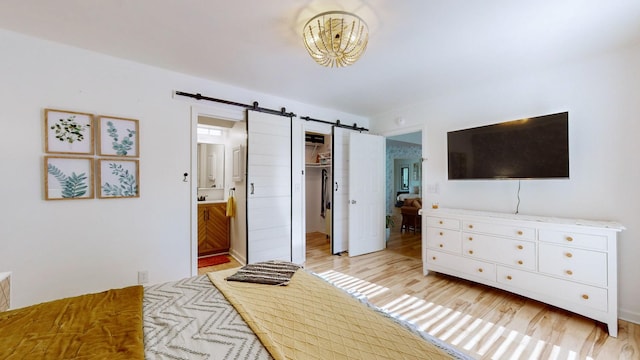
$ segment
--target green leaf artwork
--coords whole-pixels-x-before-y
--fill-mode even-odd
[[[102,185],[102,190],[105,195],[112,196],[136,196],[138,191],[137,183],[134,175],[129,172],[129,170],[125,169],[120,165],[114,163],[110,163],[109,166],[112,172],[112,174],[117,176],[119,184],[114,184],[106,183]]]
[[[108,127],[107,132],[109,136],[113,139],[112,146],[113,150],[115,150],[117,155],[122,156],[126,156],[133,146],[134,145],[133,138],[135,135],[135,130],[125,129],[128,133],[119,143],[119,137],[118,132],[114,125],[112,121],[108,121],[107,124]]]
[[[83,132],[89,128],[90,124],[83,125],[76,122],[75,115],[71,115],[66,119],[59,119],[58,122],[53,124],[50,129],[55,131],[55,136],[59,141],[64,142],[72,143],[76,142],[80,142],[84,140],[84,136]]]
[[[88,187],[87,181],[87,177],[85,173],[77,174],[73,172],[68,176],[65,174],[58,168],[54,165],[48,163],[48,173],[54,176],[58,181],[62,187],[62,198],[75,198],[80,197],[86,194]]]

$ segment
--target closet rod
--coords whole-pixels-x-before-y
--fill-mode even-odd
[[[289,117],[294,117],[297,115],[292,112],[287,113],[285,107],[282,107],[280,111],[276,110],[259,107],[258,101],[254,101],[252,105],[249,105],[226,100],[220,99],[204,96],[199,93],[195,94],[179,91],[175,91],[176,95],[188,97],[193,98],[197,100],[204,100],[226,104],[245,108],[251,110],[277,115]]]
[[[357,127],[357,123],[355,123],[351,126],[349,125],[341,124],[339,119],[334,122],[333,122],[322,120],[311,118],[307,116],[303,116],[305,117],[300,117],[300,119],[310,121],[318,122],[332,125],[338,127],[356,130],[359,131],[369,131],[369,130],[363,127]]]

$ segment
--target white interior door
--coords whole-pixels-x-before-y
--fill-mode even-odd
[[[348,246],[349,256],[356,256],[385,249],[385,139],[381,136],[350,132],[349,147],[349,189],[348,232],[349,236]]]
[[[352,131],[337,127],[333,127],[332,171],[333,181],[332,226],[332,254],[337,254],[349,250],[349,147],[349,133]]]
[[[304,172],[305,158],[305,134],[304,125],[300,119],[294,118],[292,121],[292,149],[298,149],[298,151],[292,151],[291,157],[292,163],[291,175],[292,183],[292,203],[291,207],[292,211],[292,262],[299,264],[304,264],[306,260],[306,231],[305,215],[306,210],[305,197],[305,176]]]
[[[248,110],[247,115],[247,220],[247,263],[252,263],[274,259],[292,261],[292,235],[291,206],[292,202],[291,175],[291,118]]]

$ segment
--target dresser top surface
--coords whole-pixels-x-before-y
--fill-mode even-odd
[[[573,218],[552,217],[518,214],[505,213],[462,209],[442,208],[425,210],[427,216],[448,216],[481,217],[487,217],[497,219],[509,220],[532,221],[543,223],[548,223],[595,227],[609,229],[617,231],[621,231],[626,229],[623,225],[617,222],[610,221],[592,220]]]

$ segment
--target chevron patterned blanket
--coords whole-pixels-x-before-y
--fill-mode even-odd
[[[239,312],[212,282],[224,282],[224,278],[232,274],[233,269],[228,272],[223,271],[156,285],[144,287],[143,315],[145,359],[240,359],[270,359],[274,357],[292,359],[385,359],[390,358],[397,359],[470,359],[469,357],[385,314],[324,281],[304,271],[297,271],[305,280],[286,286],[278,286],[233,282],[233,288],[260,287],[273,291],[284,290],[288,295],[278,298],[273,298],[263,292],[240,295],[236,292],[231,298],[242,298],[243,305]],[[272,319],[281,319],[283,333],[261,325],[256,328],[258,333],[269,332],[268,336],[289,346],[296,344],[283,352],[281,348],[271,354],[267,349],[276,345],[258,337],[240,314],[255,306]],[[314,344],[327,340],[325,335],[336,336],[331,343],[340,345],[338,353],[321,353]],[[322,322],[325,330],[321,331],[307,325],[315,319]],[[395,350],[380,347],[376,342],[384,343],[391,339]],[[373,346],[377,350],[372,353],[364,338],[375,338]],[[351,337],[357,347],[345,346],[347,337]],[[257,297],[256,304],[251,305],[247,297]],[[286,323],[293,317],[298,317],[296,324]],[[300,293],[296,296],[288,297],[289,290]],[[296,334],[303,334],[306,338],[300,341]],[[345,332],[341,329],[356,329],[356,332]],[[313,334],[320,335],[316,340],[310,339]],[[267,310],[260,305],[270,305]]]
[[[144,291],[143,308],[145,359],[186,359],[190,360],[205,359],[273,359],[235,309],[213,285],[206,275],[202,275],[177,281],[146,287]]]

